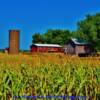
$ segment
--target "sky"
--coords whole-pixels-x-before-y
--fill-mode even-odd
[[[72,31],[77,29],[77,22],[84,19],[87,14],[94,14],[100,12],[100,0],[0,0],[0,35],[1,33],[0,40],[0,50],[9,46],[9,40],[8,38],[9,34],[9,30],[13,29],[17,29],[20,30],[20,49],[29,50],[32,43],[32,35],[37,32],[41,33],[45,33],[48,29],[68,29]]]

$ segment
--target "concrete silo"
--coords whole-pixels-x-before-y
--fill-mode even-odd
[[[19,53],[20,43],[20,31],[18,30],[9,30],[9,54],[18,54]]]

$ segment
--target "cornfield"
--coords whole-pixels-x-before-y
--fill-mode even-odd
[[[21,54],[17,56],[12,56],[5,54],[0,54],[0,100],[34,100],[34,99],[21,98],[21,96],[86,96],[87,98],[87,100],[100,100],[100,60],[99,56],[98,58],[86,57],[88,58],[69,57],[61,54],[43,54],[25,55]],[[66,99],[56,99],[52,98],[49,100],[64,100]],[[38,99],[38,97],[36,100],[48,100],[46,99]],[[19,96],[19,98],[12,98],[15,96]],[[81,99],[75,99],[78,100],[83,100]],[[65,100],[69,100],[70,99],[68,99]]]

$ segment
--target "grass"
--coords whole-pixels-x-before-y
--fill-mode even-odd
[[[49,95],[50,96],[56,96],[60,95],[71,96],[86,96],[90,98],[92,100],[99,100],[100,98],[100,58],[98,57],[93,57],[95,58],[90,57],[84,58],[79,58],[75,56],[72,57],[63,55],[64,54],[40,54],[28,55],[22,54],[14,56],[9,55],[0,53],[0,100],[9,100],[14,96],[24,96],[22,95],[31,96],[41,96],[39,95],[45,96]],[[15,100],[25,100],[27,99],[23,99],[20,98]],[[57,100],[59,99],[54,99]]]

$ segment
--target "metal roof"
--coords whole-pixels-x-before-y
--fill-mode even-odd
[[[77,45],[87,45],[88,44],[85,40],[73,38],[71,40]]]
[[[43,47],[63,47],[57,44],[34,44],[32,45]]]

